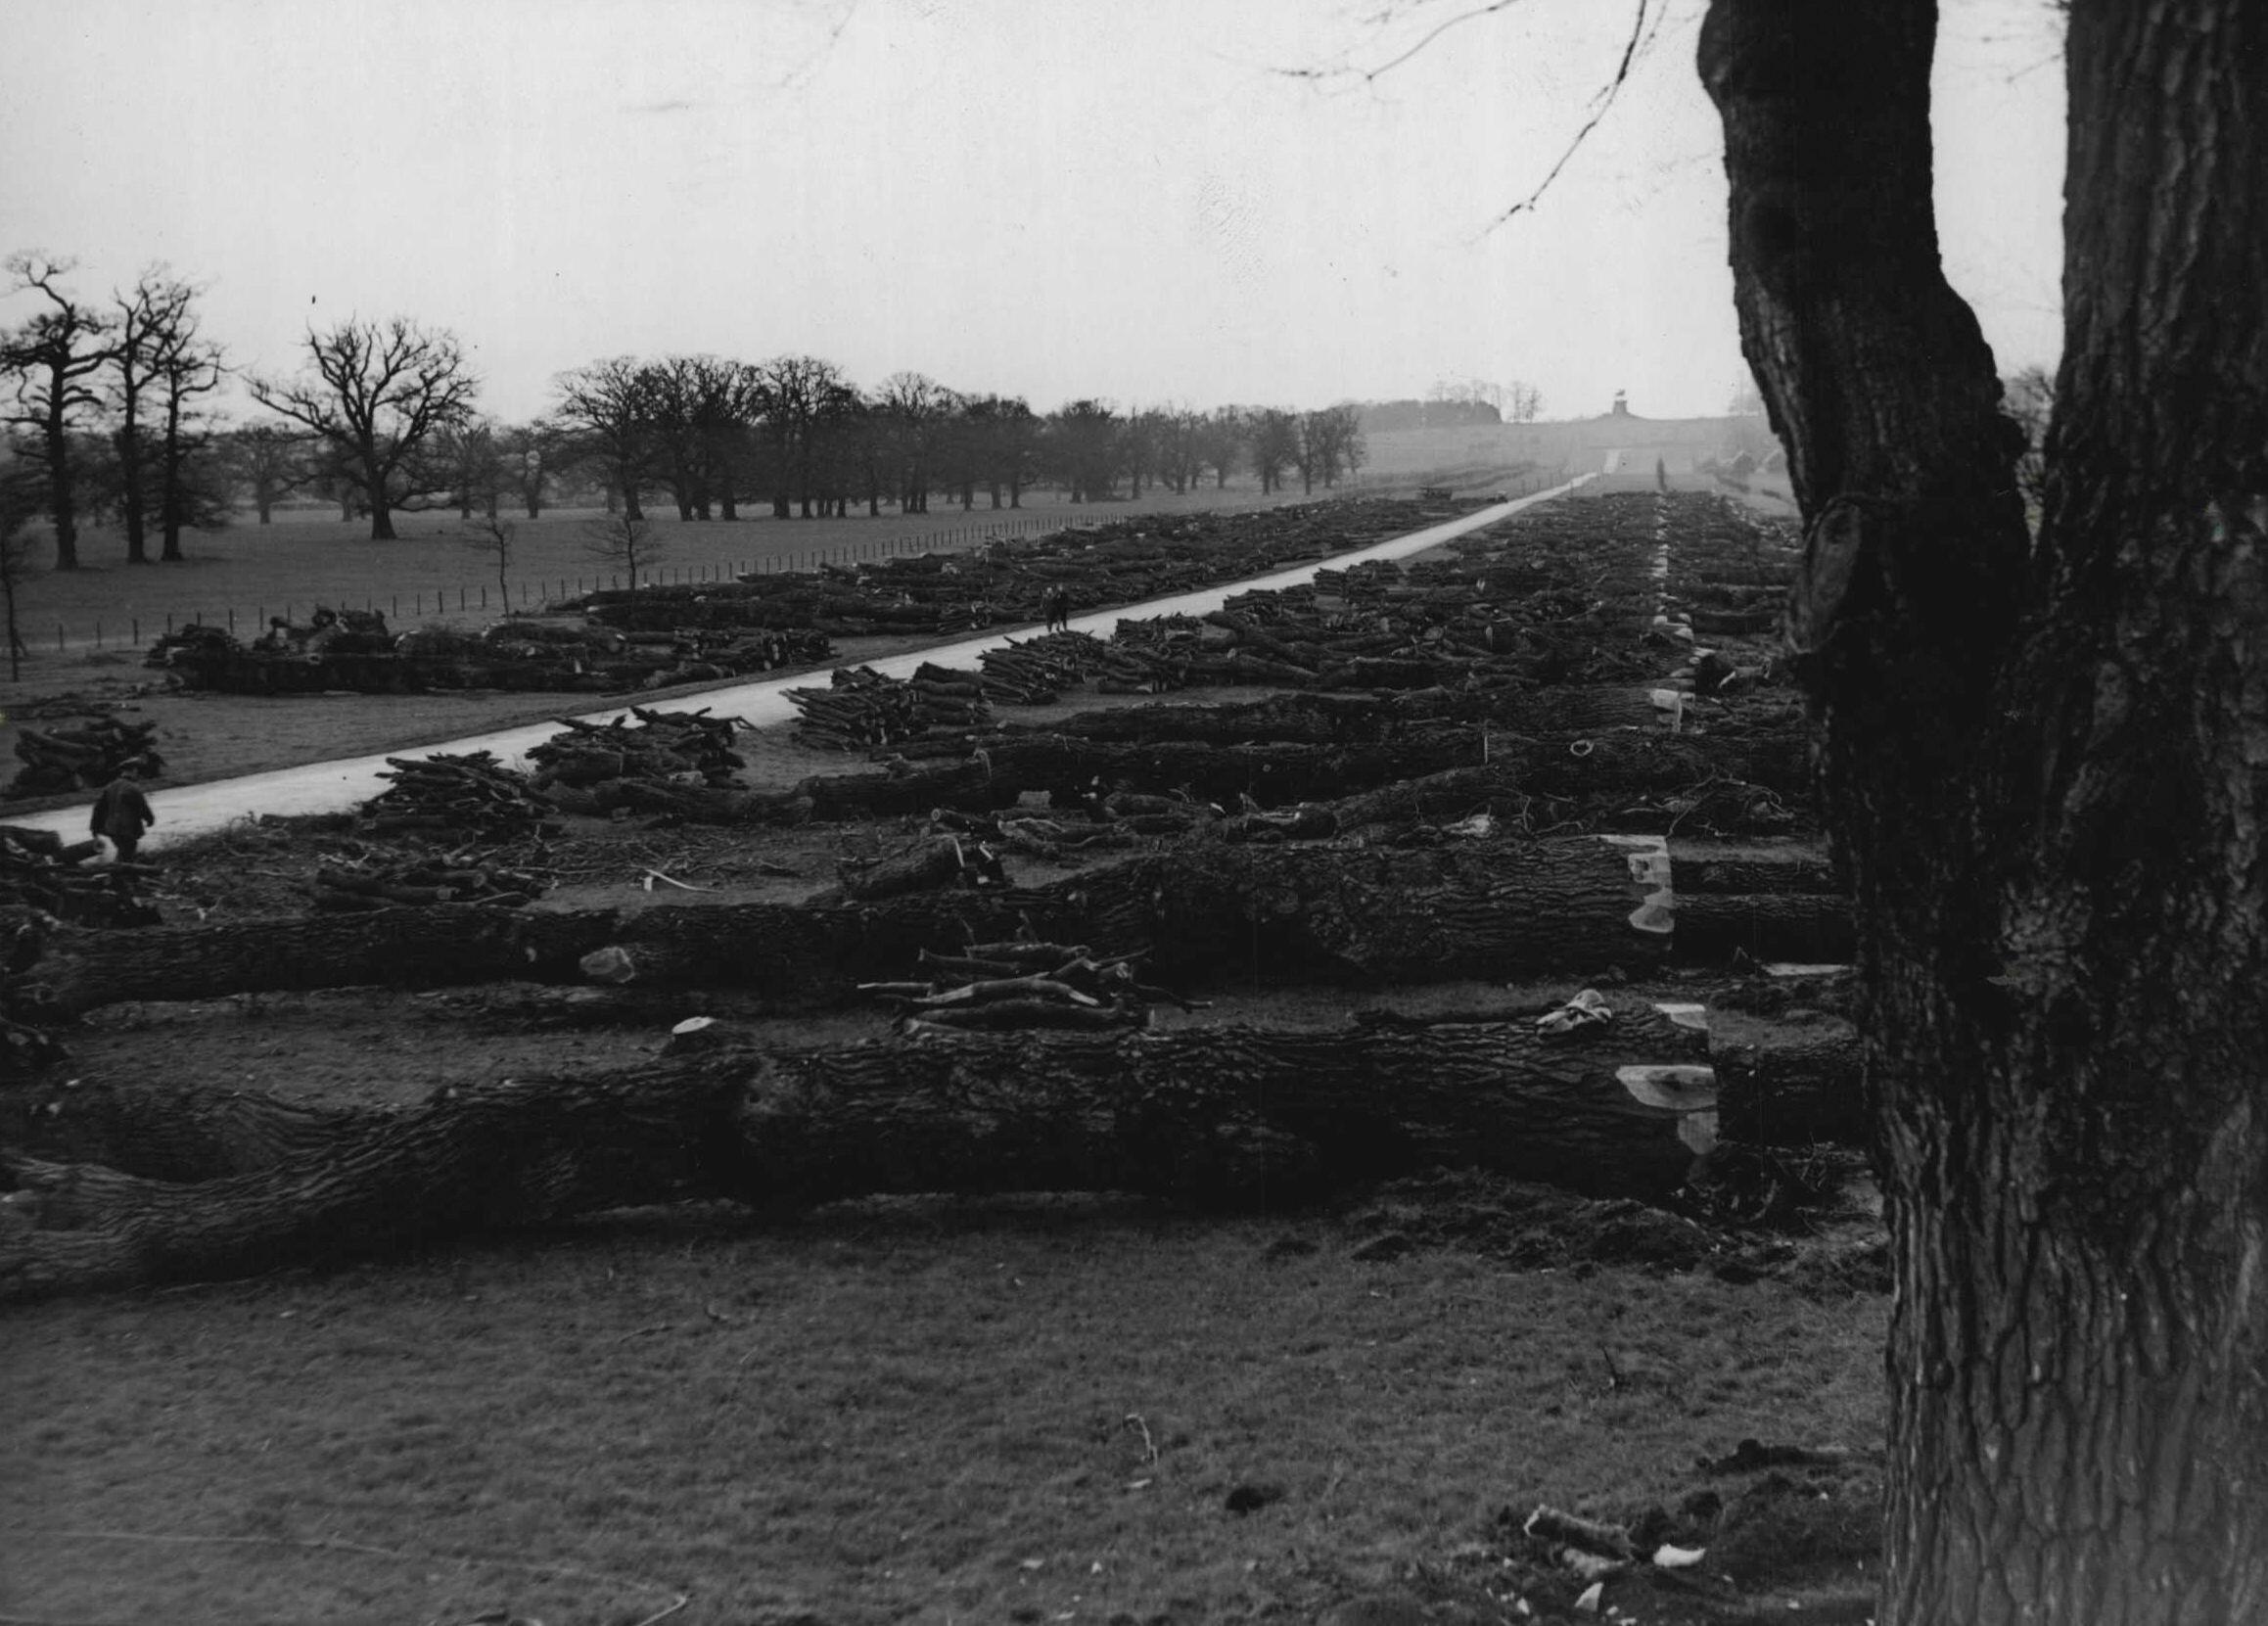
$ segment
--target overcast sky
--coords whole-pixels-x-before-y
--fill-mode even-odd
[[[240,365],[290,370],[307,325],[401,312],[458,333],[486,383],[486,407],[510,419],[543,410],[554,373],[608,354],[814,352],[867,386],[908,368],[959,389],[1022,394],[1043,410],[1081,394],[1131,403],[1287,403],[1414,395],[1443,376],[1535,383],[1551,417],[1600,412],[1618,388],[1647,416],[1718,412],[1743,378],[1732,309],[1718,125],[1691,68],[1700,0],[1674,0],[1618,104],[1535,210],[1494,226],[1558,158],[1621,52],[1634,8],[1624,0],[1529,0],[1455,27],[1378,79],[1331,70],[1385,63],[1468,0],[0,0],[0,246],[77,256],[86,293],[127,282],[152,259],[208,286],[208,328]],[[2005,371],[2056,355],[2062,96],[2054,14],[2044,0],[1950,0],[1937,77],[1940,206],[1949,273],[1977,307]]]

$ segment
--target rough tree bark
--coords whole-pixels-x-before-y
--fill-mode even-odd
[[[1790,636],[1822,728],[1828,815],[1856,887],[1864,1023],[1880,1114],[1898,1291],[1888,1362],[1892,1409],[1884,1626],[2268,1619],[2268,873],[2258,859],[2268,777],[2268,9],[2243,0],[2071,0],[2064,331],[2042,534],[2029,548],[2013,474],[2020,438],[1998,414],[1994,358],[1937,263],[1928,117],[1936,9],[1922,0],[1715,0],[1701,39],[1701,73],[1725,119],[1735,278],[1745,350],[1785,448],[1808,534]]]

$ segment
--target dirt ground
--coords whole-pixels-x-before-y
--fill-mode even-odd
[[[0,1622],[532,1621],[557,1626],[873,1626],[902,1622],[1286,1623],[1731,1622],[1867,1619],[1879,1518],[1883,1301],[1879,1223],[1863,1194],[1783,1233],[1735,1233],[1710,1218],[1447,1174],[1353,1194],[1319,1208],[1204,1217],[1131,1198],[871,1199],[782,1218],[707,1206],[621,1213],[396,1261],[16,1309],[0,1331]],[[641,1062],[684,1015],[740,1016],[782,1046],[882,1040],[892,1025],[882,1009],[780,1016],[753,997],[508,986],[436,991],[349,990],[101,1009],[69,1037],[75,1089],[199,1083],[345,1104],[406,1105],[444,1086]],[[538,907],[799,899],[833,883],[836,861],[906,839],[909,821],[754,831],[577,819],[533,856],[557,880]],[[554,715],[523,697],[266,701],[139,696],[180,770],[200,776]],[[171,921],[302,913],[321,863],[421,848],[333,827],[245,827],[162,856],[158,901]],[[1576,985],[1467,983],[1396,990],[1226,986],[1158,1021],[1336,1028],[1361,1010],[1549,1009]],[[1542,1503],[1706,1556],[1690,1570],[1623,1563],[1596,1577],[1527,1520]],[[743,738],[752,785],[868,765],[796,746],[781,728]],[[1708,979],[1690,974],[1651,992],[1705,1000]],[[1010,859],[1016,880],[1049,880],[1070,867]]]

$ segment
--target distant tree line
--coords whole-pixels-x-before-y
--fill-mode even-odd
[[[752,505],[780,518],[930,512],[932,502],[1015,509],[1035,487],[1057,488],[1079,503],[1137,497],[1153,487],[1185,493],[1249,471],[1265,492],[1331,488],[1365,461],[1363,411],[1352,402],[1306,412],[1273,407],[1124,407],[1090,396],[1040,414],[1022,397],[957,391],[917,372],[899,372],[864,390],[821,357],[789,354],[755,363],[709,354],[605,358],[558,375],[551,410],[529,423],[502,423],[479,411],[480,383],[454,336],[407,318],[348,319],[307,334],[297,373],[241,375],[261,415],[229,425],[212,403],[232,365],[202,329],[198,288],[160,264],[107,298],[82,297],[70,285],[73,262],[37,252],[9,256],[0,297],[30,297],[30,315],[0,333],[0,411],[9,511],[46,517],[59,569],[77,569],[82,522],[117,523],[131,563],[182,558],[181,532],[224,524],[240,501],[263,524],[294,497],[335,502],[344,521],[367,517],[372,539],[392,539],[395,513],[451,507],[466,520],[589,504],[637,522],[664,500],[685,521],[735,520]]]

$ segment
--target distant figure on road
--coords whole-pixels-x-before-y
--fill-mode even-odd
[[[89,829],[92,836],[106,837],[116,845],[118,861],[132,861],[137,848],[147,828],[155,823],[156,816],[148,801],[139,788],[122,776],[112,781],[99,795],[91,812]]]
[[[1041,601],[1045,621],[1044,631],[1068,630],[1068,594],[1062,587],[1052,585],[1043,590]]]
[[[1665,492],[1669,489],[1667,479],[1665,459],[1657,456],[1656,469],[1657,487]]]

